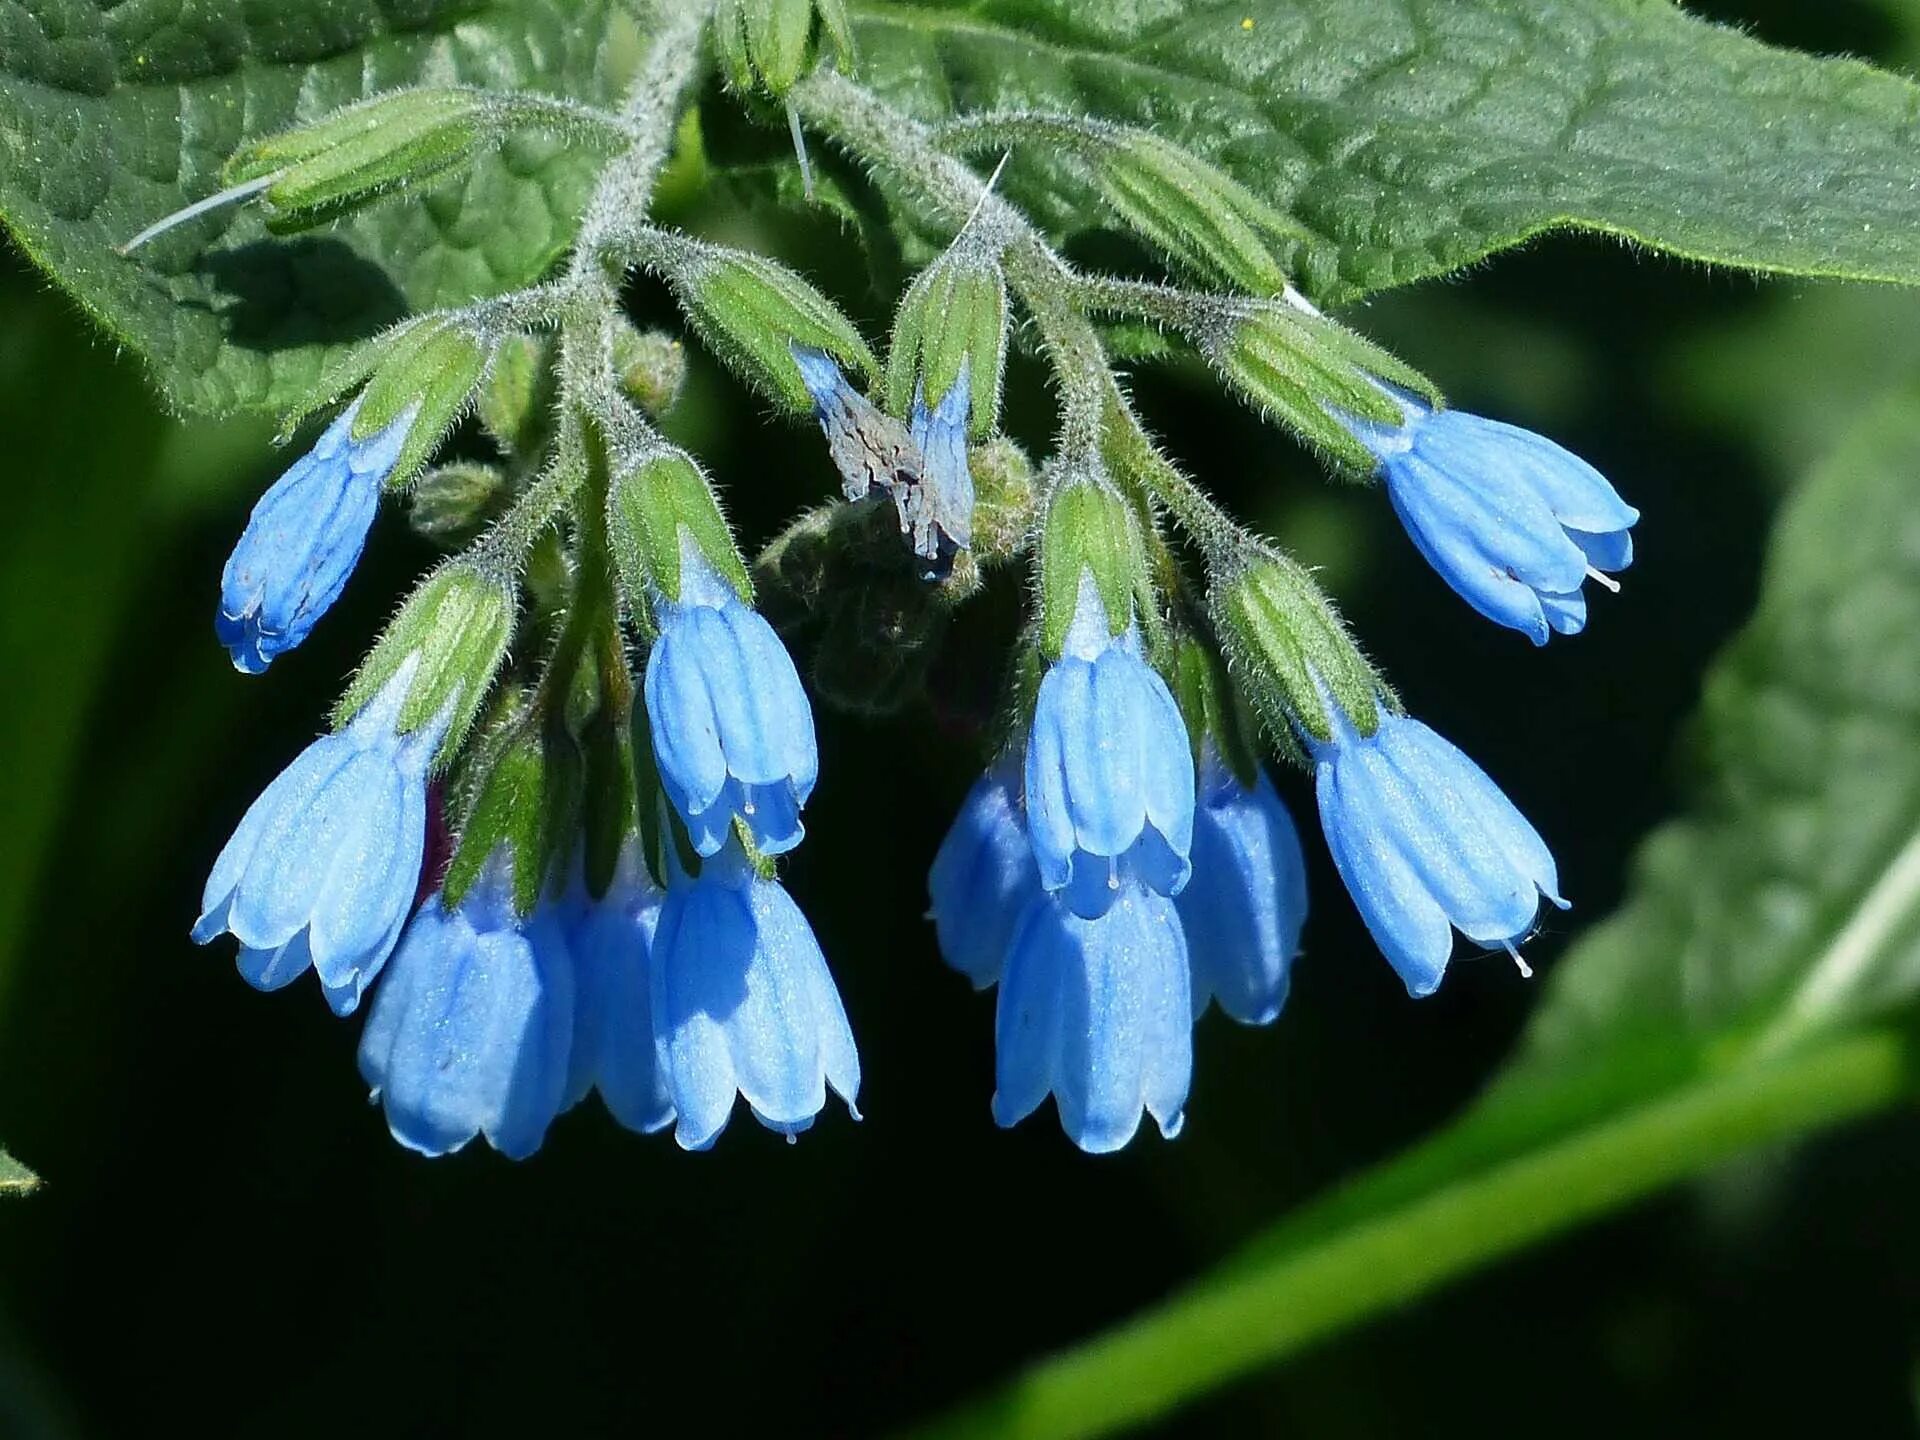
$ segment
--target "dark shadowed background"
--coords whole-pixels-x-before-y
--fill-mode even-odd
[[[219,567],[253,497],[276,470],[264,423],[182,426],[161,417],[136,374],[12,253],[0,259],[0,1139],[47,1182],[35,1197],[0,1205],[0,1435],[113,1435],[175,1421],[207,1434],[718,1432],[866,1435],[918,1416],[1161,1295],[1288,1206],[1416,1138],[1459,1108],[1506,1052],[1535,994],[1504,961],[1461,964],[1436,999],[1411,1003],[1363,933],[1308,825],[1315,908],[1286,1014],[1265,1031],[1203,1021],[1186,1133],[1095,1160],[1066,1144],[1048,1111],[1009,1134],[991,1124],[991,1004],[939,964],[925,918],[924,868],[979,759],[954,708],[878,724],[822,713],[822,781],[786,880],[814,921],[840,981],[866,1065],[859,1126],[835,1108],[795,1146],[742,1119],[703,1157],[618,1130],[593,1101],[558,1122],[538,1158],[516,1166],[483,1149],[430,1163],[393,1145],[354,1071],[358,1022],[332,1019],[309,982],[263,997],[186,939],[207,866],[248,801],[312,735],[368,637],[429,553],[393,515],[335,613],[264,681],[235,675],[211,634]],[[1455,401],[1549,432],[1600,466],[1644,515],[1622,597],[1596,596],[1590,632],[1541,652],[1478,619],[1419,562],[1378,492],[1330,487],[1299,449],[1199,383],[1143,374],[1140,405],[1192,472],[1311,562],[1411,705],[1485,764],[1554,843],[1573,908],[1529,953],[1548,967],[1570,932],[1618,901],[1634,840],[1685,801],[1685,730],[1706,662],[1751,610],[1767,523],[1779,497],[1849,416],[1920,365],[1920,304],[1906,294],[1758,283],[1565,237],[1348,315],[1436,378]],[[1223,1394],[1161,1427],[1165,1434],[1617,1433],[1624,1424],[1709,1433],[1911,1433],[1920,1389],[1920,1125],[1901,1117],[1757,1159],[1516,1260]],[[784,428],[710,368],[697,368],[676,429],[712,466],[749,541],[759,542],[834,480],[812,432]],[[1725,3],[1693,8],[1748,23],[1766,40],[1913,66],[1899,5]],[[879,334],[885,313],[831,233],[746,217],[731,228],[803,263]],[[1014,595],[1004,586],[946,661],[943,694],[977,688]],[[1010,374],[1010,427],[1037,441],[1048,413],[1041,374],[1028,362]],[[1283,794],[1307,818],[1303,777],[1281,776]],[[696,196],[681,219],[713,225]]]

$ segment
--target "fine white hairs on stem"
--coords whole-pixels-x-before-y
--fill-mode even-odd
[[[274,172],[225,189],[193,203],[154,222],[117,248],[117,253],[124,256],[159,235],[182,224],[223,206],[242,203],[263,192],[281,177],[281,172]]]

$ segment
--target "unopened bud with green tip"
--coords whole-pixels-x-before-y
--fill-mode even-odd
[[[1017,557],[1026,551],[1032,541],[1037,502],[1035,471],[1031,460],[1017,443],[1003,436],[997,436],[969,451],[969,468],[975,488],[972,534],[972,554],[979,564],[991,566]]]
[[[968,379],[968,432],[977,439],[991,433],[996,426],[1007,342],[1007,294],[1000,266],[987,247],[964,237],[917,276],[900,302],[885,377],[886,404],[893,413],[904,416],[918,397],[931,408],[964,376]]]
[[[1101,475],[1085,473],[1060,479],[1049,498],[1040,549],[1041,648],[1049,659],[1060,657],[1077,611],[1084,577],[1090,575],[1099,596],[1111,635],[1121,635],[1135,620],[1135,595],[1146,581],[1146,559],[1131,506]]]
[[[691,545],[712,570],[745,599],[752,597],[751,581],[709,481],[696,463],[682,451],[663,449],[628,466],[614,476],[608,492],[608,536],[618,574],[633,614],[644,622],[652,614],[648,599],[654,592],[670,601],[680,599],[685,545]]]
[[[1336,734],[1328,705],[1337,705],[1357,734],[1368,737],[1377,729],[1385,686],[1355,643],[1329,601],[1300,565],[1266,546],[1249,541],[1231,555],[1215,559],[1210,570],[1208,599],[1214,629],[1230,663],[1232,674],[1277,743],[1297,754],[1301,736],[1325,742]]]
[[[1384,386],[1395,386],[1438,404],[1439,393],[1427,378],[1380,347],[1300,303],[1283,300],[1235,307],[1206,325],[1195,337],[1203,352],[1227,383],[1260,412],[1288,427],[1354,474],[1370,475],[1378,463],[1342,416],[1391,425],[1399,422],[1404,411]]]
[[[407,689],[397,712],[396,733],[405,734],[430,726],[443,729],[435,763],[442,766],[458,752],[504,658],[515,620],[514,587],[508,579],[486,573],[471,564],[455,560],[434,571],[416,588],[368,655],[335,710],[335,727],[345,724],[405,667],[408,671]]]
[[[484,740],[471,761],[471,777],[463,788],[463,811],[454,818],[458,840],[441,886],[444,906],[456,907],[495,856],[503,850],[511,857],[513,905],[519,916],[527,917],[558,880],[576,829],[584,786],[580,758],[571,739],[524,706],[517,706],[514,716]]]
[[[795,348],[823,352],[846,368],[864,374],[876,369],[873,354],[855,327],[829,299],[796,273],[762,256],[708,245],[655,231],[645,260],[665,277],[702,341],[727,365],[766,396],[794,413],[810,413],[815,405],[795,356]]]
[[[420,185],[468,162],[481,142],[499,129],[489,97],[480,91],[454,88],[404,90],[343,108],[317,122],[251,142],[228,160],[223,177],[233,187],[257,184],[266,204],[268,228],[278,232],[311,227],[390,191]]]
[[[413,487],[408,497],[410,527],[423,538],[446,549],[457,549],[473,541],[504,508],[509,486],[508,477],[499,467],[477,462],[455,462],[428,470]]]
[[[817,15],[823,34],[843,69],[851,64],[854,52],[852,31],[843,0],[722,0],[713,22],[724,72],[735,89],[746,92],[763,87],[775,96],[784,96],[808,65]]]
[[[642,410],[656,419],[662,419],[673,409],[684,385],[687,369],[686,350],[679,338],[661,331],[639,331],[621,317],[614,338],[614,367],[622,391]]]
[[[499,343],[475,399],[476,414],[483,427],[507,456],[533,460],[548,442],[552,431],[557,386],[555,338],[542,334],[510,334]]]

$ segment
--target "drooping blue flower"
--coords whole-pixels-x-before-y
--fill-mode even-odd
[[[1131,876],[1165,897],[1177,894],[1189,878],[1195,779],[1188,735],[1179,710],[1164,681],[1144,658],[1136,626],[1114,637],[1091,572],[1085,572],[1061,658],[1049,668],[1040,685],[1025,760],[1025,794],[1028,828],[1044,889],[1059,893],[1074,912],[1086,919],[1104,914]]]
[[[683,545],[679,599],[656,598],[655,615],[660,632],[647,662],[643,689],[663,788],[687,826],[698,854],[711,857],[724,845],[736,814],[747,826],[758,848],[771,855],[791,850],[805,835],[799,815],[817,780],[818,760],[812,711],[791,659],[766,620],[750,608],[689,542]]]
[[[1553,857],[1533,827],[1475,763],[1424,724],[1404,715],[1384,713],[1374,736],[1361,737],[1332,705],[1333,740],[1312,743],[1319,813],[1333,859],[1373,937],[1415,998],[1431,994],[1439,985],[1451,955],[1453,928],[1484,947],[1504,947],[1519,961],[1515,945],[1531,931],[1542,895],[1563,909]]]
[[[1194,1011],[1197,1018],[1211,998],[1235,1021],[1265,1025],[1278,1016],[1288,994],[1290,970],[1307,913],[1308,891],[1301,845],[1295,825],[1263,769],[1250,789],[1209,749],[1202,762],[1192,849],[1193,877],[1176,901],[1192,962]]]
[[[828,1086],[843,1099],[854,1116],[861,1069],[852,1034],[826,960],[802,912],[779,883],[759,877],[736,841],[704,864],[696,880],[671,880],[654,939],[651,1000],[662,1071],[677,1119],[675,1140],[689,1151],[708,1148],[727,1124],[737,1095],[743,1096],[763,1126],[791,1135],[808,1129],[825,1104]]]
[[[211,869],[192,938],[203,945],[225,931],[239,940],[238,970],[250,983],[263,990],[279,989],[313,967],[336,1014],[350,1014],[392,951],[414,898],[425,842],[427,768],[445,728],[444,721],[401,735],[395,726],[419,659],[411,657],[344,729],[315,741],[271,783],[249,809]]]
[[[929,873],[930,904],[940,952],[948,964],[969,978],[976,989],[986,989],[999,981],[1010,939],[1028,901],[1042,891],[1018,795],[1019,767],[1011,755],[980,777],[968,794],[938,850]]]
[[[359,1049],[359,1068],[398,1142],[424,1155],[439,1156],[458,1150],[480,1134],[508,1158],[523,1159],[537,1151],[565,1099],[575,1007],[574,967],[559,903],[546,900],[524,921],[513,910],[511,864],[503,847],[455,908],[447,911],[440,892],[429,896],[408,926],[375,998]]]
[[[355,441],[351,432],[360,405],[357,399],[325,430],[311,450],[286,471],[262,496],[224,569],[216,631],[238,671],[261,674],[278,655],[299,645],[338,597],[361,554],[377,509],[382,487],[397,462],[415,413],[410,410],[371,436]]]
[[[1128,882],[1103,916],[1084,920],[1044,894],[1029,901],[1011,942],[997,1004],[995,1120],[1004,1127],[1017,1124],[1053,1094],[1063,1131],[1089,1154],[1116,1151],[1132,1138],[1144,1109],[1169,1139],[1179,1132],[1190,1081],[1192,1006],[1187,943],[1173,902],[1136,882]]]
[[[1392,504],[1420,552],[1456,592],[1487,618],[1528,635],[1536,645],[1545,645],[1551,632],[1577,634],[1586,623],[1585,579],[1618,589],[1607,573],[1628,568],[1633,557],[1630,530],[1639,517],[1598,471],[1566,449],[1533,432],[1458,410],[1433,410],[1408,393],[1393,389],[1406,418],[1397,427],[1348,419],[1356,436],[1380,459]]]
[[[665,895],[647,873],[638,842],[631,839],[623,850],[612,884],[597,902],[578,895],[570,932],[577,977],[577,999],[567,1103],[576,1103],[596,1087],[609,1111],[626,1128],[651,1135],[674,1120],[673,1104],[658,1062],[651,998],[653,945]]]

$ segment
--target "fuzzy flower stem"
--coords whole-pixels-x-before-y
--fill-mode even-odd
[[[991,191],[972,169],[940,148],[934,131],[834,70],[823,66],[797,83],[791,94],[799,113],[863,162],[883,172],[898,194],[928,218],[956,229],[971,223],[1002,255],[1009,281],[1037,326],[1062,393],[1061,448],[1064,454],[1116,447],[1129,474],[1209,551],[1223,548],[1238,528],[1156,448],[1137,421],[1113,373],[1097,330],[1086,315],[1115,283],[1079,276],[1014,206]]]

